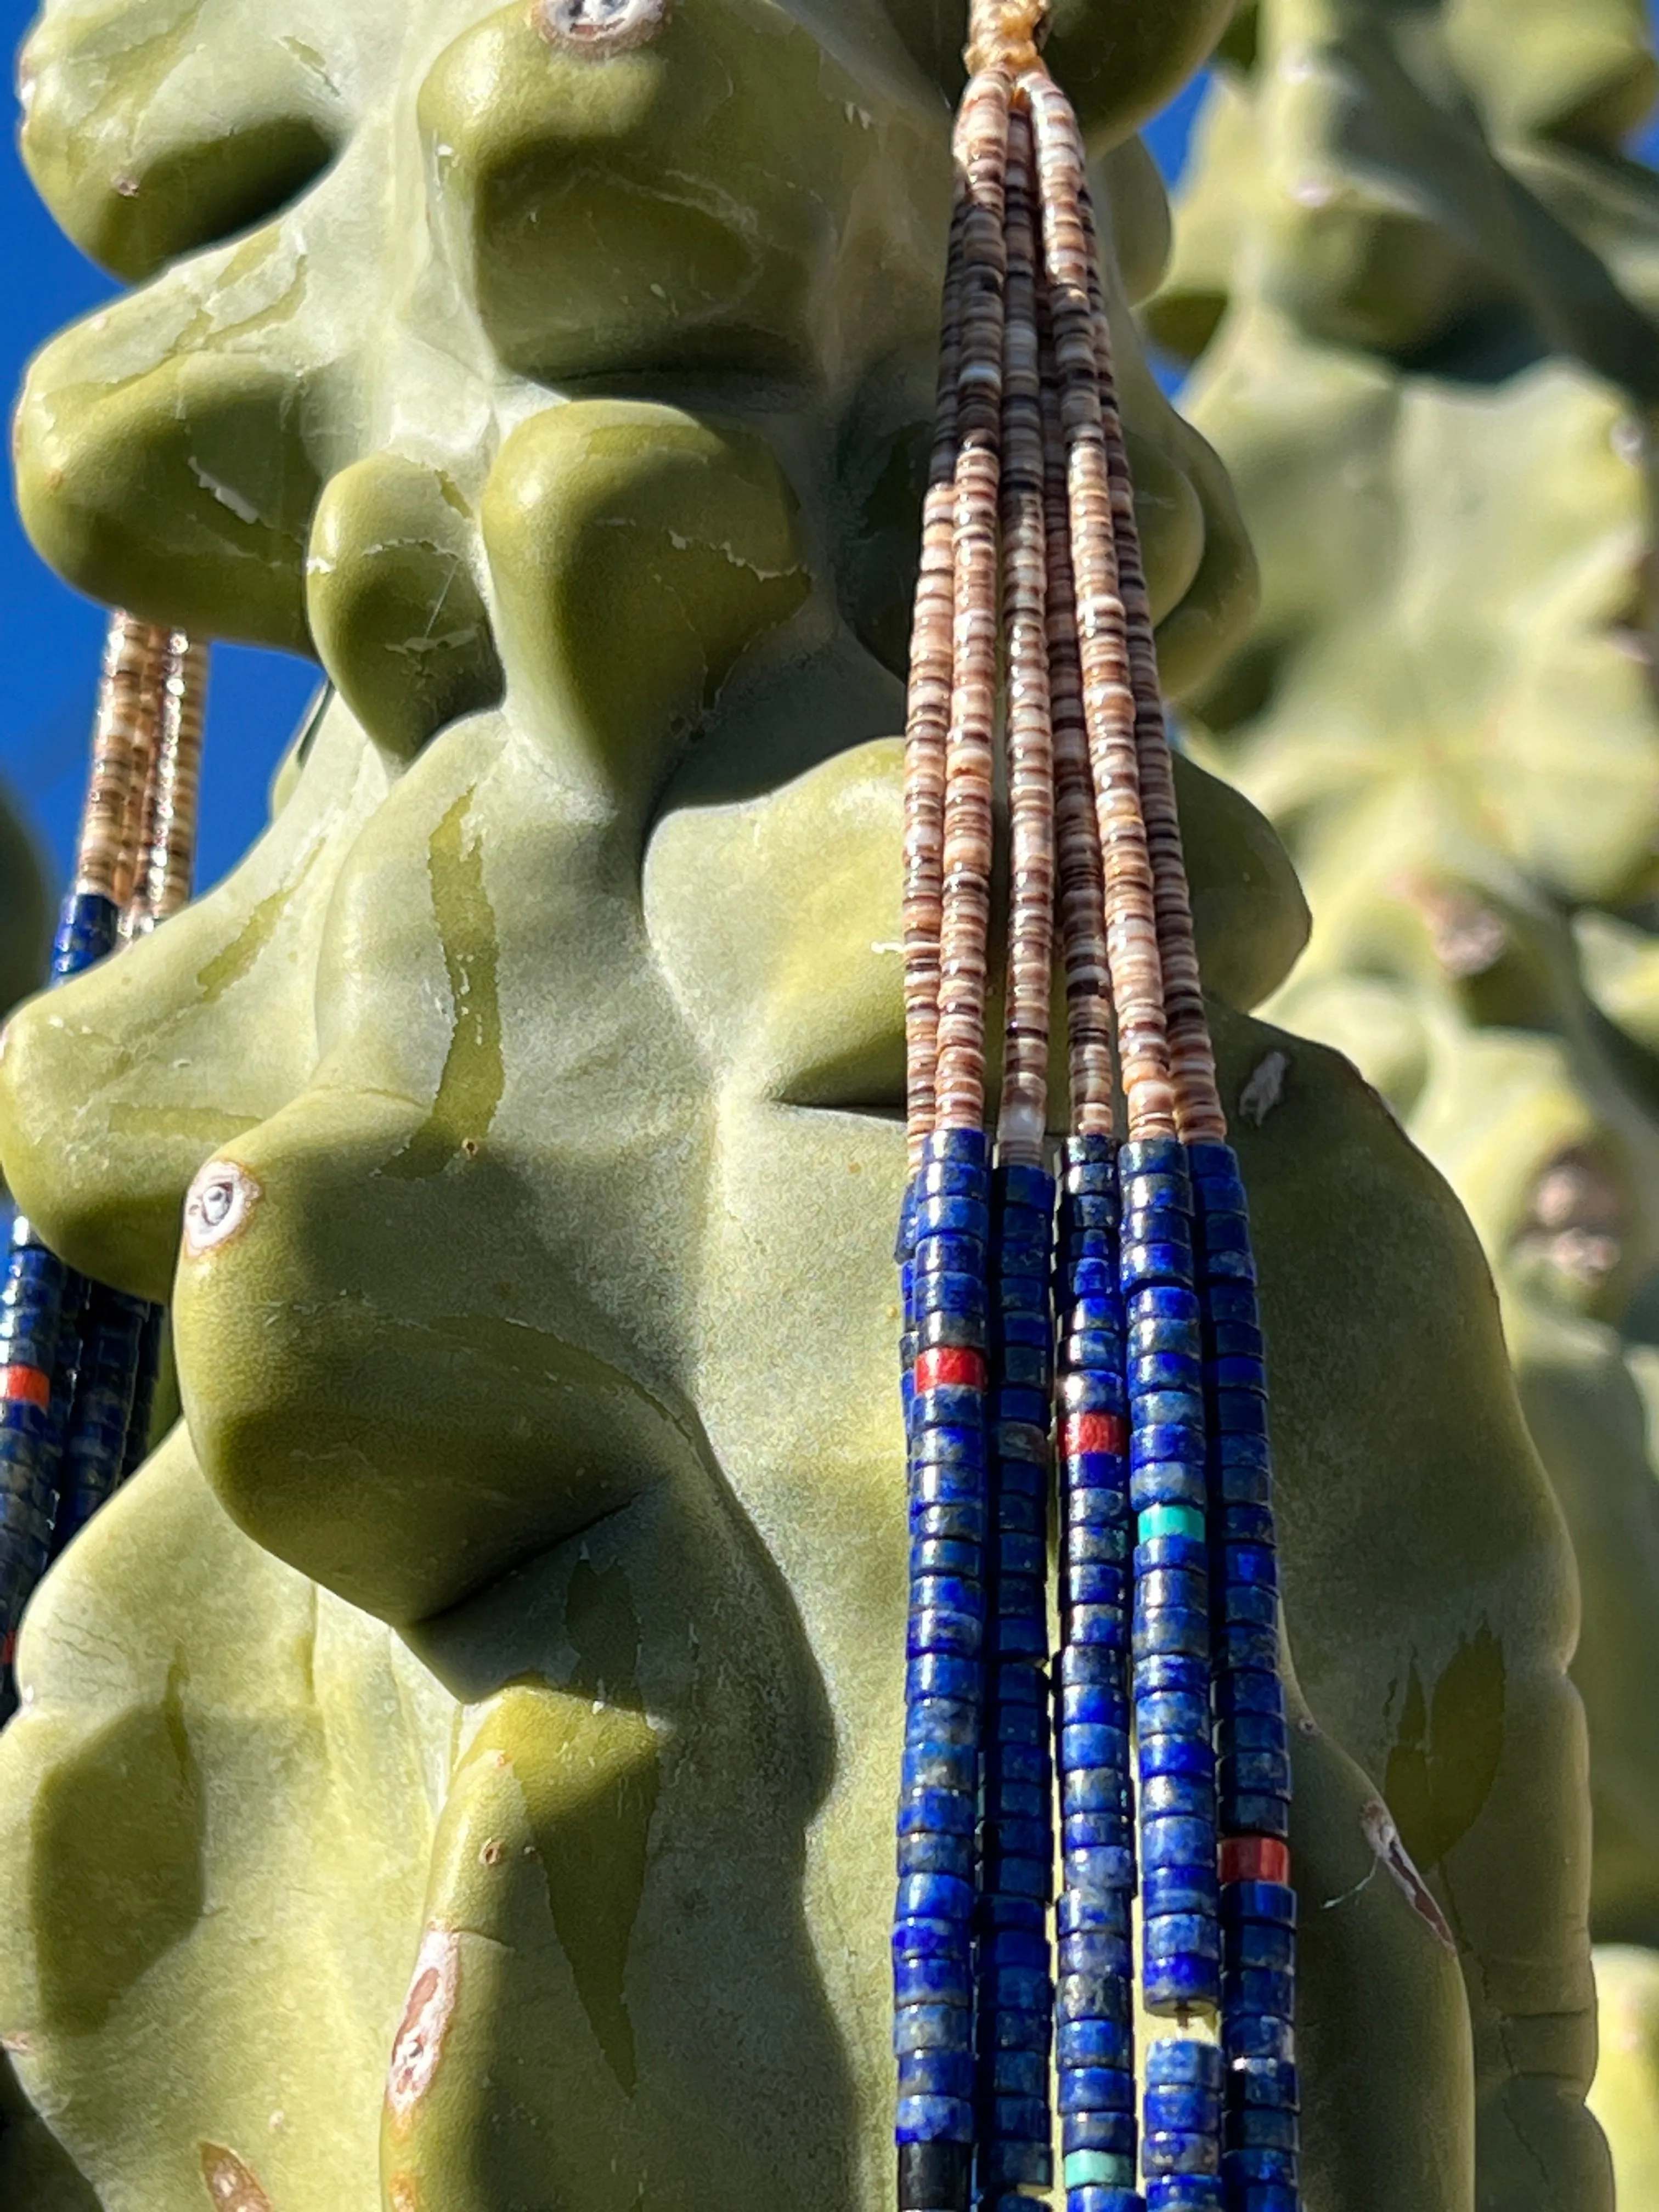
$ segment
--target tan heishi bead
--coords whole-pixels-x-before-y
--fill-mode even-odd
[[[1170,1070],[1152,871],[1139,800],[1134,707],[1127,653],[1126,616],[1118,581],[1110,472],[1103,422],[1089,275],[1091,257],[1082,206],[1085,165],[1081,140],[1069,104],[1044,71],[1033,70],[1020,82],[1034,118],[1042,207],[1044,263],[1053,332],[1060,416],[1066,451],[1085,714],[1095,787],[1105,885],[1106,940],[1130,1136],[1136,1139],[1176,1133],[1175,1097]]]
[[[965,186],[960,187],[951,228],[944,296],[934,441],[924,503],[921,556],[910,641],[905,752],[902,915],[906,1037],[906,1110],[909,1170],[920,1166],[922,1144],[934,1124],[942,898],[945,744],[951,712],[958,375],[961,349],[960,313],[968,203]]]
[[[1135,738],[1141,807],[1152,875],[1155,913],[1177,1127],[1184,1140],[1225,1140],[1226,1130],[1201,984],[1150,605],[1133,503],[1133,484],[1115,390],[1111,337],[1100,279],[1097,233],[1085,185],[1081,202],[1087,239],[1103,428],[1111,477],[1114,526],[1135,712]]]
[[[200,759],[204,722],[207,648],[179,630],[169,634],[161,676],[156,743],[145,790],[133,891],[123,926],[129,937],[144,934],[188,900],[191,887],[198,815]]]
[[[1042,403],[1044,446],[1047,579],[1046,612],[1055,784],[1058,916],[1066,982],[1070,1127],[1079,1134],[1110,1134],[1113,1126],[1112,1009],[1104,930],[1104,884],[1095,798],[1084,714],[1074,583],[1071,562],[1066,460],[1046,310],[1040,314],[1044,349]]]
[[[1030,118],[1018,106],[1011,115],[1006,189],[1006,281],[1003,358],[1001,514],[1003,551],[1003,627],[1006,679],[1005,748],[1011,822],[1010,892],[1002,1085],[998,1127],[999,1157],[1006,1162],[1042,1165],[1046,1137],[1054,894],[1054,766],[1048,678],[1044,458],[1041,398],[1042,353],[1036,315],[1035,179]]]
[[[167,632],[117,611],[111,617],[106,636],[93,739],[91,769],[77,843],[74,889],[77,894],[100,896],[124,908],[131,893],[144,780],[155,743],[161,674]]]
[[[1012,86],[1007,76],[994,70],[970,82],[957,116],[955,152],[968,191],[961,328],[957,468],[956,477],[953,660],[951,727],[947,737],[936,1122],[939,1128],[978,1128],[984,1119],[987,963],[993,835],[994,753],[999,653],[998,532],[1005,270],[1004,191]]]

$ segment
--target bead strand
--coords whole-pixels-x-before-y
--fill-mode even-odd
[[[1003,357],[1001,513],[1006,765],[1010,813],[1011,873],[1002,1085],[998,1127],[999,1159],[1037,1167],[1042,1163],[1047,1122],[1055,878],[1054,752],[1048,667],[1045,469],[1041,400],[1041,347],[1036,304],[1035,179],[1029,117],[1018,107],[1011,114],[1006,191],[1006,273]]]
[[[1168,737],[1158,678],[1156,647],[1123,428],[1116,394],[1111,334],[1106,311],[1093,210],[1085,181],[1079,203],[1085,229],[1103,424],[1111,480],[1113,521],[1133,693],[1138,780],[1153,889],[1153,901],[1176,1112],[1180,1133],[1186,1141],[1224,1140],[1226,1133],[1199,969]]]
[[[1060,415],[1066,450],[1072,555],[1076,586],[1084,701],[1105,879],[1106,937],[1121,1066],[1132,1137],[1173,1134],[1176,1125],[1150,863],[1139,801],[1133,701],[1114,538],[1110,473],[1103,424],[1089,278],[1089,252],[1081,206],[1085,159],[1070,105],[1044,72],[1034,70],[1020,81],[1033,118],[1037,151],[1045,272],[1052,323]]]
[[[951,228],[944,294],[935,434],[924,502],[921,556],[911,635],[905,750],[902,915],[907,1070],[906,1088],[908,1173],[913,1176],[921,1164],[922,1140],[933,1127],[938,1041],[945,745],[951,711],[955,512],[962,300],[969,202],[959,186]]]
[[[1054,1181],[1041,1167],[1000,1163],[994,1176],[997,1295],[993,1352],[991,1536],[987,1554],[988,1622],[983,1741],[977,1950],[979,2099],[976,2201],[988,2212],[1015,2202],[1020,2188],[1048,2188],[1053,2181],[1049,2066],[1054,1996],[1048,1925],[1053,1857],[1046,1539],[1052,1346],[1048,1283],[1053,1233]]]
[[[1135,2182],[1137,2146],[1131,1932],[1135,1859],[1129,1728],[1131,1520],[1121,1304],[1119,1287],[1115,1140],[1098,1133],[1074,1135],[1062,1147],[1056,1282],[1062,1523],[1058,1734],[1062,1819],[1062,1890],[1059,1904],[1058,2067],[1063,2168],[1068,2212],[1143,2212]]]
[[[1005,191],[1011,88],[1006,75],[993,69],[969,82],[957,123],[957,158],[967,184],[954,543],[954,620],[951,724],[946,740],[936,1109],[939,1128],[979,1129],[984,1115],[988,932],[994,827],[993,787],[1000,630],[998,538],[1005,279]]]
[[[899,2212],[968,2212],[975,2114],[974,1971],[975,1845],[981,1736],[987,1478],[986,1407],[989,1185],[984,1133],[945,1129],[927,1137],[908,1207],[910,1253],[908,1297],[915,1350],[908,1392],[910,1550],[905,1739],[898,1817],[896,1897],[892,1939],[898,2091],[896,2129]]]

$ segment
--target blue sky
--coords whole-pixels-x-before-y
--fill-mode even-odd
[[[104,623],[104,612],[64,586],[40,562],[25,539],[9,497],[0,509],[0,603],[8,606],[15,643],[0,710],[0,770],[35,826],[60,876],[70,854],[83,784],[88,735]],[[215,648],[204,763],[198,883],[210,884],[234,865],[263,823],[270,775],[318,679],[313,665],[288,655],[220,646]],[[0,391],[15,395],[27,360],[46,337],[105,298],[116,288],[60,235],[33,192],[11,145],[0,149],[0,298],[8,303],[0,337]],[[1154,125],[1148,137],[1167,176],[1178,173],[1202,85],[1195,83]],[[0,23],[7,47],[15,49],[32,12],[21,0],[0,0]]]

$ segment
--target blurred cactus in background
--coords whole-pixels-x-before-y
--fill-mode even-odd
[[[1430,9],[1379,0],[1260,0],[1235,21],[1200,123],[1170,271],[1146,317],[1158,342],[1197,363],[1182,402],[1227,462],[1262,568],[1262,610],[1252,633],[1188,703],[1192,749],[1264,807],[1291,848],[1315,917],[1309,951],[1269,1012],[1350,1054],[1464,1200],[1494,1267],[1526,1416],[1569,1521],[1581,1571],[1583,1623],[1573,1674],[1589,1708],[1595,1829],[1592,1930],[1601,1946],[1601,2067],[1595,2094],[1629,2212],[1659,2206],[1659,705],[1655,692],[1654,406],[1659,397],[1659,177],[1620,151],[1659,86],[1644,12],[1631,0],[1456,0]],[[1392,1762],[1381,1779],[1413,1853],[1433,1863],[1432,1712],[1417,1705],[1428,1765]]]

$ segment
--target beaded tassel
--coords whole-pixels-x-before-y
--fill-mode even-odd
[[[82,1278],[49,1251],[23,1217],[15,1222],[0,1303],[0,1656],[4,1666],[3,1703],[11,1704],[10,1663],[21,1613],[48,1561],[130,1468],[138,1441],[138,1408],[146,1430],[160,1330],[158,1310]],[[76,873],[54,945],[50,981],[61,983],[112,951],[139,915],[145,927],[187,896],[201,728],[202,650],[183,637],[118,613],[109,625]]]
[[[1054,2017],[1067,2212],[1293,2212],[1297,2200],[1288,1790],[1261,1350],[1242,1183],[1226,1140],[1196,962],[1167,737],[1079,130],[1036,51],[1042,0],[973,0],[933,456],[913,643],[905,817],[907,1086],[911,1176],[901,1234],[913,1527],[913,1603],[896,1962],[901,2208],[1019,2207],[1053,2181],[1048,2052]],[[1002,1081],[994,1168],[986,1176],[984,1054],[999,527],[1011,886]],[[1058,1975],[1051,1982],[1048,1910],[1054,1788],[1043,1731],[1045,1425],[1052,1390],[1062,1475],[1056,1762],[1061,1822]],[[1072,1135],[1062,1146],[1050,1316],[1043,1265],[1056,1187],[1044,1170],[1050,973],[1056,934],[1065,969]],[[1174,2027],[1146,2052],[1137,2124],[1131,1914],[1139,1885],[1144,2007]],[[1128,1135],[1113,1133],[1114,1030]]]

